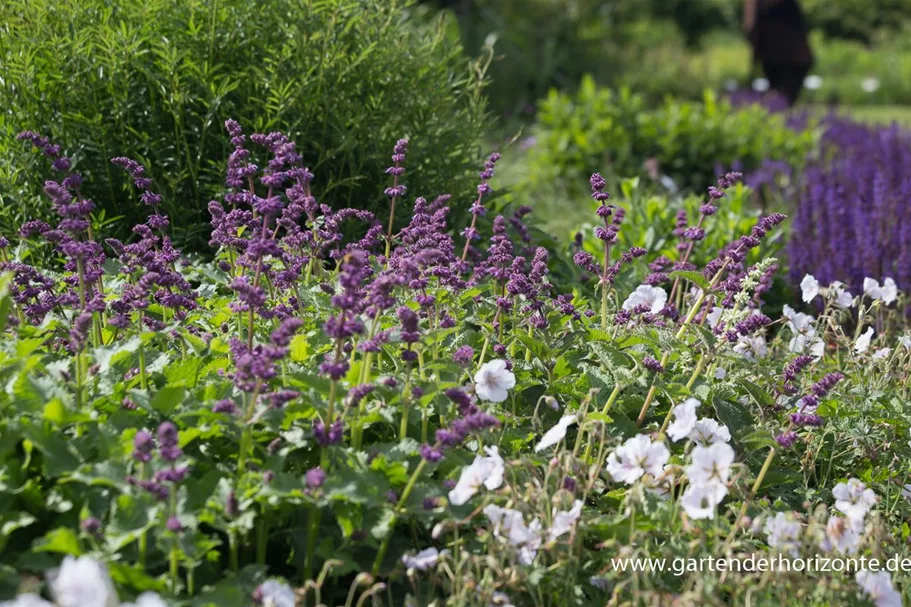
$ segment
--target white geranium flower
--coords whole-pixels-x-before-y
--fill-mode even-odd
[[[724,380],[727,375],[727,371],[722,367],[717,367],[714,373],[714,377],[715,379]]]
[[[495,490],[502,485],[505,469],[504,461],[499,455],[497,446],[485,447],[486,457],[476,455],[471,465],[463,468],[456,486],[449,492],[448,497],[450,503],[457,506],[463,505],[476,494],[482,485],[489,490]]]
[[[655,487],[647,489],[652,493],[662,499],[670,498],[672,489],[676,482],[676,478],[674,473],[675,467],[669,464],[668,464],[663,467],[662,472],[655,480]]]
[[[408,569],[415,569],[421,571],[426,571],[434,567],[439,560],[441,556],[448,554],[448,550],[439,551],[434,546],[421,551],[413,555],[403,555],[402,561]]]
[[[899,343],[904,347],[908,349],[911,349],[911,337],[910,337],[906,335],[899,338]]]
[[[707,447],[699,446],[694,447],[691,456],[691,464],[684,469],[691,484],[702,484],[716,482],[727,485],[731,467],[735,458],[735,454],[733,448],[725,442],[717,442]]]
[[[515,376],[507,367],[506,361],[500,360],[492,360],[482,365],[474,376],[475,388],[475,394],[482,400],[497,403],[505,401],[508,397],[508,390],[514,387],[516,383]]]
[[[856,341],[854,349],[856,353],[861,354],[867,351],[870,345],[873,336],[875,332],[874,327],[869,327]]]
[[[845,289],[843,283],[836,281],[831,283],[828,289],[828,293],[829,297],[833,298],[836,306],[843,308],[849,308],[853,306],[853,295]]]
[[[777,512],[775,517],[767,520],[763,529],[768,538],[768,545],[783,552],[796,553],[799,544],[798,540],[801,529],[801,524],[791,516],[783,512]]]
[[[882,287],[878,281],[870,277],[866,277],[863,282],[864,295],[869,297],[874,300],[882,299],[883,295]]]
[[[110,577],[105,566],[98,561],[87,556],[82,556],[77,559],[71,556],[66,556],[60,568],[49,576],[50,586],[56,602],[61,607],[115,607],[119,606],[119,600]]]
[[[523,514],[519,511],[500,507],[490,504],[484,508],[483,512],[494,525],[494,535],[503,538],[515,548],[519,562],[529,566],[533,561],[541,544],[541,522],[536,518],[531,523],[526,525]]]
[[[895,301],[898,296],[898,291],[896,283],[890,276],[884,279],[883,285],[881,288],[881,298],[884,303],[888,305]]]
[[[733,347],[733,351],[742,355],[749,360],[754,360],[764,358],[768,352],[766,341],[763,335],[753,337],[749,336],[739,336],[738,341]]]
[[[812,330],[815,332],[814,324],[816,319],[811,315],[802,312],[798,312],[786,304],[783,308],[782,313],[789,321],[787,325],[794,334],[806,333]]]
[[[851,478],[845,483],[839,483],[833,490],[833,495],[836,499],[835,507],[853,521],[862,521],[871,508],[877,503],[877,498],[872,489],[868,489],[865,484],[855,478]]]
[[[647,306],[651,314],[658,314],[665,306],[668,296],[664,288],[647,285],[640,285],[635,291],[628,296],[622,306],[623,310],[631,310],[639,306]]]
[[[880,82],[877,78],[873,77],[869,77],[863,79],[861,83],[861,87],[864,92],[869,93],[873,93],[877,91],[880,86]]]
[[[680,499],[680,504],[689,517],[696,520],[713,519],[715,515],[715,509],[727,493],[727,487],[719,483],[689,484]]]
[[[753,90],[760,92],[766,92],[770,87],[770,82],[768,79],[759,77],[753,80],[752,85]]]
[[[550,540],[554,540],[563,535],[570,532],[581,516],[583,503],[581,500],[575,500],[572,510],[566,511],[554,512],[553,517],[553,522],[548,532],[548,536]]]
[[[878,349],[874,352],[871,358],[874,360],[879,360],[887,358],[891,353],[893,349],[886,347]]]
[[[634,483],[645,474],[650,474],[656,478],[662,471],[662,467],[668,462],[670,454],[666,446],[662,443],[653,443],[647,435],[641,434],[628,440],[608,456],[606,467],[614,481],[630,484]]]
[[[0,607],[54,607],[54,605],[34,594],[23,594],[10,601],[0,602]]]
[[[894,589],[889,571],[882,571],[872,572],[863,570],[857,572],[855,578],[862,590],[864,595],[872,601],[876,607],[902,607],[902,597],[900,593]]]
[[[694,441],[698,446],[707,447],[717,443],[726,443],[730,441],[731,437],[730,433],[726,425],[720,424],[715,420],[710,418],[702,418],[696,422],[695,426],[688,436],[689,439]]]
[[[534,451],[539,452],[544,450],[562,441],[566,434],[568,427],[576,423],[577,417],[574,413],[561,418],[556,425],[549,429],[544,435],[539,443],[535,446]]]
[[[824,353],[825,347],[823,340],[815,335],[815,329],[811,327],[805,334],[797,334],[789,341],[789,350],[794,353],[801,354],[809,352],[817,361],[821,359]]]
[[[826,551],[835,551],[842,554],[854,554],[858,550],[863,529],[862,522],[852,522],[852,520],[844,517],[833,516],[828,519],[824,535],[819,547]]]
[[[820,288],[818,280],[810,274],[806,274],[800,284],[802,292],[802,299],[805,303],[809,303],[819,294]]]
[[[667,430],[667,435],[676,443],[690,434],[694,428],[697,422],[696,409],[701,406],[701,402],[694,398],[688,398],[682,403],[677,405],[673,408],[674,422],[670,424]]]
[[[122,604],[121,607],[169,607],[167,603],[157,593],[151,592],[146,592],[138,596],[135,603],[130,603]]]
[[[706,321],[709,327],[712,328],[716,327],[720,321],[722,315],[724,311],[722,307],[714,306],[711,311],[706,317]]]
[[[498,591],[493,593],[489,607],[514,607],[509,597],[503,592]]]
[[[296,603],[296,597],[294,591],[286,584],[277,580],[268,580],[257,588],[256,592],[260,599],[260,604],[264,607],[295,607]]]

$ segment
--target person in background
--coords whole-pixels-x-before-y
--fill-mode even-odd
[[[761,64],[771,89],[783,96],[791,106],[797,99],[803,85],[803,82],[813,63],[812,53],[809,45],[806,24],[797,0],[745,0],[744,11],[744,29],[752,46],[754,62]]]

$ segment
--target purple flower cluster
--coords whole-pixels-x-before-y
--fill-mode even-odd
[[[911,174],[907,169],[911,161],[911,134],[895,125],[887,127],[866,126],[833,116],[825,120],[821,154],[805,171],[793,226],[793,235],[788,246],[790,277],[795,286],[806,273],[811,273],[823,284],[840,281],[856,292],[862,289],[863,279],[868,276],[892,276],[901,290],[911,288]]]
[[[71,171],[72,161],[62,154],[60,146],[52,143],[45,137],[29,130],[18,135],[18,139],[29,142],[51,161],[52,170],[63,175],[61,181],[47,180],[43,188],[60,220],[55,228],[41,221],[28,221],[21,227],[20,234],[24,239],[39,236],[44,241],[52,244],[65,258],[64,269],[67,273],[62,282],[63,290],[58,290],[56,284],[39,271],[25,264],[12,262],[3,253],[0,271],[13,271],[15,288],[12,293],[13,300],[26,319],[35,324],[40,323],[48,312],[56,307],[63,309],[77,308],[70,317],[73,323],[69,343],[72,349],[81,349],[87,337],[86,314],[92,315],[105,309],[104,296],[101,281],[105,256],[102,247],[92,239],[90,216],[95,204],[81,195],[82,176]],[[0,250],[5,249],[9,242],[4,238],[0,238]]]
[[[435,434],[436,444],[432,445],[426,444],[421,447],[421,455],[423,459],[432,462],[439,462],[443,457],[443,449],[461,445],[470,434],[482,431],[489,428],[499,426],[500,422],[496,417],[480,410],[475,403],[472,396],[460,388],[450,388],[445,391],[446,397],[455,404],[459,414],[450,424],[448,428],[437,429]]]
[[[824,419],[816,414],[817,409],[821,400],[826,396],[843,377],[843,375],[837,372],[828,374],[812,386],[809,394],[805,395],[798,403],[798,411],[790,415],[790,419],[793,425],[798,426],[820,426],[824,423]]]

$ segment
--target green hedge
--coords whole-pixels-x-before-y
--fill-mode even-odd
[[[109,158],[131,153],[154,169],[155,188],[164,194],[167,211],[178,218],[178,240],[195,247],[206,239],[207,203],[223,186],[223,162],[229,152],[221,125],[230,116],[251,130],[288,132],[316,176],[315,188],[330,205],[385,209],[384,188],[389,180],[383,173],[398,137],[410,137],[408,194],[430,196],[472,190],[486,118],[482,76],[469,63],[440,20],[415,22],[401,0],[142,0],[8,0],[0,4],[0,203],[7,210],[0,227],[7,229],[41,212],[39,193],[27,186],[23,173],[42,170],[12,137],[22,129],[48,133],[74,157],[89,192],[109,220],[117,218],[121,234],[138,219],[127,175],[110,167]]]
[[[736,165],[747,171],[757,168],[767,159],[786,161],[793,166],[800,166],[813,145],[814,133],[811,129],[799,134],[787,128],[784,117],[771,115],[758,106],[735,110],[727,101],[706,92],[702,102],[685,102],[669,100],[657,108],[649,109],[642,98],[626,89],[617,92],[596,86],[592,78],[585,78],[575,95],[552,91],[541,104],[531,159],[531,176],[540,181],[585,184],[585,176],[596,171],[602,171],[615,177],[655,177],[646,165],[647,160],[654,159],[659,173],[672,179],[676,189],[702,191],[715,181],[715,167]]]

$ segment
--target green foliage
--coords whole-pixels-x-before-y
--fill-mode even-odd
[[[281,130],[290,133],[315,177],[325,204],[385,210],[383,169],[389,165],[392,144],[401,136],[414,139],[412,151],[424,160],[409,188],[416,195],[458,194],[471,188],[485,119],[481,76],[447,37],[439,19],[428,25],[412,22],[402,0],[278,0],[264,3],[235,0],[11,0],[0,4],[0,161],[0,201],[5,229],[47,211],[37,193],[41,178],[23,178],[40,170],[13,138],[20,130],[43,131],[63,143],[86,178],[86,192],[125,235],[138,218],[128,179],[110,166],[110,157],[132,154],[155,168],[151,175],[168,211],[178,217],[176,240],[198,248],[205,239],[206,205],[223,187],[223,162],[230,150],[223,135],[223,121],[231,116],[263,132]]]
[[[660,108],[649,109],[641,97],[624,88],[617,92],[597,86],[592,78],[585,78],[575,96],[552,90],[541,106],[538,122],[534,131],[535,142],[530,161],[532,175],[540,181],[569,180],[582,184],[589,173],[603,171],[615,177],[641,176],[657,180],[660,174],[671,179],[673,189],[701,191],[713,183],[718,163],[723,167],[737,166],[745,172],[756,169],[767,159],[786,161],[791,167],[800,167],[814,142],[814,132],[795,133],[788,128],[783,117],[769,115],[765,109],[757,107],[736,110],[726,101],[706,92],[701,102],[666,101]]]
[[[868,42],[878,39],[886,32],[900,33],[911,25],[911,1],[907,0],[800,0],[810,26],[824,33],[827,37],[834,38],[853,39]]]
[[[605,281],[574,279],[558,299],[551,269],[571,265],[565,256],[532,247],[520,222],[477,223],[482,235],[464,264],[458,255],[464,242],[444,234],[446,209],[415,211],[408,232],[392,236],[388,258],[379,242],[332,257],[322,247],[354,244],[332,229],[331,213],[275,221],[266,211],[241,225],[221,218],[222,244],[211,261],[179,261],[164,252],[168,227],[144,230],[142,243],[100,263],[98,250],[121,249],[107,240],[86,260],[78,247],[64,248],[98,274],[54,256],[33,269],[17,264],[0,281],[0,600],[26,590],[50,594],[43,573],[78,555],[105,563],[122,599],[152,590],[175,607],[246,607],[267,578],[283,578],[298,589],[301,604],[367,604],[372,595],[384,604],[595,606],[615,598],[633,605],[864,605],[854,577],[837,571],[769,576],[698,569],[626,572],[618,563],[637,557],[684,559],[834,553],[820,544],[851,505],[837,495],[849,477],[875,495],[852,509],[852,555],[907,558],[909,504],[901,493],[908,471],[910,336],[904,316],[905,293],[894,304],[859,295],[850,308],[833,304],[833,290],[822,286],[818,318],[789,316],[803,331],[755,314],[774,264],[767,254],[781,234],[778,220],[757,226],[743,187],[727,188],[717,212],[698,220],[709,236],[681,249],[668,235],[676,217],[665,202],[625,180],[612,204],[627,211],[615,245],[607,245],[590,230],[575,249],[606,277],[613,262],[620,268]],[[698,415],[720,443],[710,454],[675,405],[700,400]],[[0,250],[20,263],[57,244],[33,235]],[[800,537],[793,549],[776,541],[764,526],[779,513],[795,523]],[[812,393],[823,425],[796,425],[791,417]],[[637,284],[660,254],[668,257],[661,289]],[[782,372],[812,340],[824,346],[797,371]],[[714,495],[709,509],[683,499],[697,485]],[[732,237],[752,233],[763,245],[748,239],[725,257],[720,250]],[[628,244],[647,243],[646,255],[621,261]],[[441,552],[417,564],[402,558],[428,548]],[[880,328],[864,348],[855,336],[873,325]],[[624,455],[620,448],[631,439],[649,448]],[[794,431],[792,446],[779,449],[776,436]],[[835,370],[845,376],[820,388],[820,379]],[[672,260],[693,262],[691,270],[672,271]],[[683,201],[693,224],[698,198]],[[714,457],[711,477],[696,459]],[[908,571],[894,573],[895,585],[907,584]],[[103,295],[86,306],[86,289]],[[645,304],[641,291],[664,295]],[[285,204],[290,184],[276,195]]]
[[[490,57],[491,105],[497,112],[512,116],[529,116],[534,112],[533,104],[552,87],[573,89],[585,73],[593,74],[599,82],[613,82],[632,65],[631,61],[643,46],[635,29],[643,15],[639,1],[633,0],[472,0],[455,3],[462,40],[467,51],[473,56]]]

